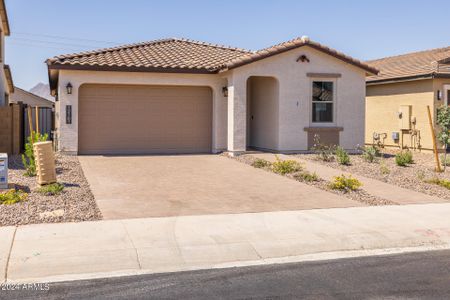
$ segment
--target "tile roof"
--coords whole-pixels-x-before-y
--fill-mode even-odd
[[[356,66],[365,70],[371,74],[377,74],[378,70],[374,67],[372,67],[367,64],[363,62],[346,55],[343,53],[328,47],[316,42],[312,41],[306,36],[300,38],[296,38],[255,52],[240,56],[229,62],[223,67],[225,70],[234,68],[259,60],[284,52],[297,48],[304,46],[308,46],[316,49],[327,54],[335,57],[348,63]]]
[[[212,44],[185,39],[173,38],[147,42],[72,54],[56,56],[46,61],[49,69],[71,69],[134,70],[150,71],[215,73],[228,70],[290,50],[307,45],[365,70],[371,74],[376,74],[379,70],[337,51],[310,40],[306,37],[298,38],[254,52],[247,50]]]
[[[367,77],[367,82],[372,83],[388,81],[395,81],[421,77],[429,77],[433,76],[437,77],[442,76],[450,76],[450,47],[444,47],[446,48],[441,48],[411,53],[368,61],[366,63],[380,70],[379,75]]]
[[[251,53],[247,50],[206,43],[186,39],[172,38],[146,42],[73,54],[57,56],[46,61],[49,66],[64,66],[107,67],[136,68],[156,69],[179,71],[183,70],[197,72],[209,73],[214,72],[223,64],[240,56]]]

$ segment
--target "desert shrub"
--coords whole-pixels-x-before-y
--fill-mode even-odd
[[[272,171],[278,174],[284,175],[293,173],[302,170],[302,166],[296,161],[292,160],[280,160],[278,156],[276,156],[276,160],[272,165]]]
[[[442,155],[440,155],[440,159],[442,167],[443,166],[450,166],[450,156]]]
[[[358,189],[358,188],[362,186],[362,184],[358,179],[354,178],[350,175],[349,176],[343,175],[339,175],[341,176],[336,176],[330,184],[330,188],[332,189],[339,190],[347,192],[350,191],[354,191]]]
[[[0,204],[9,205],[24,201],[25,201],[28,195],[28,194],[22,191],[17,191],[13,189],[3,193],[0,193]]]
[[[252,166],[256,168],[265,168],[270,166],[272,164],[268,161],[263,159],[258,158],[250,164],[252,165]]]
[[[419,180],[424,181],[424,180],[426,176],[424,171],[422,170],[418,170],[417,173],[417,177]]]
[[[350,165],[350,158],[349,154],[345,151],[345,149],[340,146],[338,146],[335,151],[337,162],[342,165]]]
[[[319,135],[315,134],[314,137],[314,144],[312,148],[311,148],[317,156],[318,159],[327,162],[332,161],[334,157],[333,158],[334,147],[332,146],[321,143]]]
[[[60,183],[54,183],[46,185],[40,187],[37,191],[42,194],[49,196],[53,195],[57,195],[61,193],[64,189],[64,185]]]
[[[308,182],[314,182],[319,180],[319,179],[318,175],[314,172],[315,173],[311,173],[307,171],[303,171],[296,174],[295,174],[294,178],[301,181]]]
[[[407,150],[408,151],[403,151],[396,154],[395,159],[396,164],[399,166],[406,166],[409,164],[413,163],[413,159],[412,152]]]
[[[43,135],[39,133],[37,133],[33,131],[31,137],[30,135],[27,139],[27,143],[25,145],[25,150],[23,155],[22,153],[22,162],[26,170],[24,175],[27,176],[35,176],[36,174],[36,169],[34,153],[33,148],[33,144],[37,142],[47,141],[48,137],[47,133]]]
[[[382,162],[380,165],[380,171],[382,175],[389,175],[390,173],[390,171],[389,167],[384,163],[386,162]]]
[[[433,178],[426,181],[428,183],[435,184],[443,187],[447,189],[450,189],[450,181],[445,179]]]
[[[362,158],[366,161],[371,163],[375,161],[376,159],[377,158],[381,156],[381,154],[377,146],[370,146],[368,147],[364,147],[362,150]]]

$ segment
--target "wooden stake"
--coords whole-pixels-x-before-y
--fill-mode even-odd
[[[36,133],[39,134],[39,106],[36,106],[35,109],[35,115],[36,129]]]
[[[432,138],[433,144],[433,148],[435,157],[436,165],[436,171],[441,172],[442,172],[439,160],[438,152],[437,147],[435,131],[432,120],[430,106],[427,106],[428,115],[429,123],[431,131]]]
[[[32,114],[31,107],[29,106],[27,106],[27,112],[29,128],[30,132],[31,141],[32,143],[34,139],[33,138],[33,127]]]

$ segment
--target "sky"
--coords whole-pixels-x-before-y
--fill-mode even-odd
[[[362,60],[373,59],[426,49],[450,46],[450,1],[446,0],[365,0],[322,0],[318,1],[286,0],[188,0],[17,0],[5,0],[12,34],[6,40],[6,63],[11,66],[15,85],[28,90],[40,82],[48,83],[46,59],[57,55],[170,37],[180,37],[254,50],[262,48],[300,36],[307,35],[313,40]]]

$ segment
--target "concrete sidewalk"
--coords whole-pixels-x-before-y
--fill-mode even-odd
[[[283,160],[294,160],[300,162],[308,171],[316,173],[320,178],[330,181],[333,177],[343,175],[341,174],[351,175],[363,183],[362,189],[375,196],[401,204],[415,204],[438,203],[448,203],[448,200],[407,189],[391,184],[357,174],[354,174],[330,167],[312,161],[301,159],[297,157],[288,155],[278,154],[278,157]],[[250,154],[255,157],[267,160],[272,162],[275,161],[275,154],[269,153],[255,153],[257,154]]]
[[[299,261],[312,254],[324,253],[328,259],[337,256],[329,253],[354,251],[366,253],[369,249],[420,247],[429,249],[450,247],[450,204],[417,205],[344,208],[301,211],[275,212],[245,214],[190,216],[88,222],[78,223],[46,224],[0,228],[0,269],[2,281],[15,282],[42,282],[162,272],[293,261]]]

